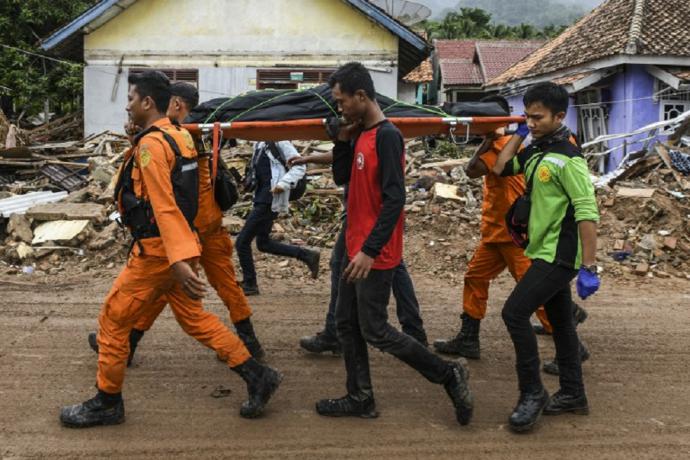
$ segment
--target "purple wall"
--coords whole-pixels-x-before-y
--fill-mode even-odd
[[[659,121],[659,103],[652,99],[654,92],[654,77],[647,73],[642,65],[626,65],[622,71],[614,76],[610,88],[610,99],[608,107],[608,134],[620,134],[633,131],[646,125]],[[622,159],[624,150],[620,148],[611,153],[608,165],[609,170],[615,169]],[[646,138],[648,134],[644,134],[628,139],[628,152],[643,148],[643,143],[634,141]],[[623,144],[623,140],[609,141],[609,149]]]

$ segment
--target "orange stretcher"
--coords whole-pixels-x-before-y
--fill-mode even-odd
[[[326,130],[326,119],[302,119],[287,121],[249,121],[183,124],[183,127],[193,134],[211,133],[214,129],[221,129],[224,138],[233,138],[254,141],[307,140],[330,140]],[[513,123],[524,121],[523,117],[518,116],[500,117],[487,117],[425,117],[421,118],[401,117],[397,118],[393,117],[387,118],[398,127],[406,138],[436,135],[449,135],[454,142],[461,143],[466,142],[474,135],[482,135]]]

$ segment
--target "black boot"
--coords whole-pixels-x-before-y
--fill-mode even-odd
[[[557,415],[568,412],[580,415],[588,415],[589,413],[588,402],[585,394],[578,396],[569,395],[559,390],[559,391],[552,396],[543,411],[544,415]]]
[[[337,338],[331,334],[324,330],[325,331],[319,332],[313,336],[305,336],[300,339],[300,347],[305,350],[312,353],[319,353],[330,352],[336,355],[342,354],[342,348]]]
[[[64,426],[72,428],[83,428],[101,425],[113,425],[123,423],[125,419],[124,403],[120,393],[116,394],[111,394],[105,393],[99,390],[95,397],[80,404],[70,406],[66,406],[61,409],[60,420]]]
[[[256,281],[243,280],[240,284],[241,287],[245,295],[246,296],[259,295],[259,289],[257,284]]]
[[[513,431],[521,433],[531,430],[537,422],[549,400],[549,394],[543,389],[538,391],[529,393],[521,393],[518,404],[509,418],[509,426]]]
[[[543,371],[548,374],[558,376],[560,373],[558,364],[556,356],[553,360],[545,362],[543,366]],[[583,363],[590,358],[590,354],[584,343],[580,342],[580,355],[581,363]]]
[[[451,374],[448,381],[444,385],[445,390],[452,401],[455,408],[456,418],[460,425],[467,425],[471,419],[473,411],[473,398],[468,385],[469,375],[469,370],[462,364],[458,362],[449,363],[451,370]]]
[[[434,347],[438,352],[446,354],[458,355],[472,359],[480,359],[479,331],[480,327],[480,320],[473,318],[464,312],[461,316],[462,322],[461,329],[457,336],[449,340],[435,340]]]
[[[99,350],[97,339],[97,333],[93,332],[88,334],[88,338],[87,338],[90,348],[98,354]]]
[[[307,266],[310,271],[312,279],[317,279],[318,277],[320,266],[319,267],[320,259],[320,252],[315,250],[303,249],[303,254],[300,258]]]
[[[243,403],[240,410],[240,415],[245,418],[255,418],[260,416],[269,400],[279,386],[282,380],[282,374],[271,368],[261,364],[253,358],[249,358],[246,362],[238,366],[233,367],[232,370],[238,373],[247,384],[248,400]]]
[[[344,397],[336,399],[325,399],[321,400],[316,403],[316,409],[317,413],[324,416],[337,417],[351,416],[365,418],[375,418],[379,416],[375,406],[375,401],[373,397],[360,401],[355,399],[348,394]]]
[[[254,359],[261,360],[265,357],[265,353],[258,339],[255,334],[250,318],[245,319],[234,324],[238,336],[243,342]]]
[[[127,367],[131,366],[135,352],[139,342],[144,335],[145,331],[138,330],[133,328],[130,333],[129,339],[130,349],[128,358],[127,363]]]

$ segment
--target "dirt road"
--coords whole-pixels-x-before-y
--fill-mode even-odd
[[[321,328],[327,296],[326,276],[312,285],[296,281],[264,282],[262,296],[252,298],[256,326],[267,350],[270,363],[285,373],[284,383],[264,418],[248,422],[236,414],[245,392],[242,381],[216,360],[212,353],[183,334],[167,310],[141,343],[134,367],[128,371],[125,390],[127,421],[121,426],[80,430],[62,429],[57,420],[59,406],[84,400],[94,393],[96,358],[86,344],[86,334],[95,328],[99,305],[109,287],[112,273],[100,273],[98,277],[83,275],[76,279],[40,284],[0,281],[0,458],[37,458],[205,458],[209,457],[390,458],[435,457],[452,458],[690,458],[690,283],[676,280],[642,281],[633,285],[604,281],[603,291],[586,304],[591,316],[580,330],[593,355],[584,368],[592,415],[544,418],[534,434],[517,436],[506,430],[506,419],[517,397],[512,347],[499,315],[500,305],[513,283],[504,276],[494,285],[488,318],[482,323],[482,360],[470,362],[477,409],[471,426],[461,427],[455,423],[451,405],[442,389],[429,383],[390,356],[371,352],[373,376],[380,416],[377,420],[329,419],[316,416],[313,407],[318,398],[341,396],[344,392],[344,370],[340,358],[307,356],[297,348],[298,339]],[[413,272],[430,338],[447,337],[458,325],[458,288]],[[209,308],[226,319],[225,309],[215,296],[210,298]],[[544,358],[554,355],[550,338],[539,338]],[[232,391],[226,398],[210,396],[219,385]],[[555,377],[543,377],[550,391],[558,389]]]

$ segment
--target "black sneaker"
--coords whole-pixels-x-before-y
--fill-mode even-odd
[[[552,334],[548,331],[546,329],[541,323],[533,323],[532,326],[535,333],[535,334],[540,335],[550,335]]]
[[[247,296],[258,295],[260,294],[258,286],[255,281],[254,283],[242,281],[240,285],[246,297]]]
[[[305,350],[312,353],[319,353],[330,352],[336,355],[340,355],[342,352],[342,348],[337,338],[326,332],[320,332],[313,336],[308,336],[300,338],[300,347]]]
[[[60,420],[64,426],[72,428],[83,428],[102,425],[116,425],[124,422],[125,418],[124,404],[122,398],[114,398],[110,395],[106,396],[100,391],[95,397],[80,404],[70,406],[66,406],[61,409]],[[115,399],[109,403],[107,399]]]
[[[451,399],[455,408],[456,418],[460,425],[466,425],[470,422],[473,412],[473,398],[468,386],[469,372],[467,368],[462,364],[458,362],[454,362],[449,364],[452,368],[452,375],[449,381],[444,384],[445,391]]]
[[[97,353],[99,352],[99,348],[97,340],[97,333],[93,332],[88,334],[88,338],[87,338],[90,348]]]
[[[325,399],[321,400],[316,403],[316,409],[317,413],[323,416],[338,417],[343,417],[348,416],[364,418],[374,418],[379,417],[375,407],[375,401],[372,397],[362,401],[356,400],[349,395],[346,396],[338,399]]]
[[[305,249],[305,255],[303,259],[306,264],[311,272],[311,276],[313,279],[317,279],[319,274],[320,266],[319,267],[320,259],[320,251]]]
[[[512,431],[519,433],[530,431],[538,421],[545,407],[549,400],[549,394],[543,389],[539,391],[531,393],[522,393],[517,405],[509,418],[509,425]]]
[[[567,395],[560,390],[551,397],[543,411],[544,415],[557,415],[568,412],[580,415],[588,415],[589,411],[588,402],[585,394],[578,396]]]
[[[559,367],[557,362],[557,358],[550,361],[546,361],[543,366],[543,372],[548,374],[557,376],[560,375]],[[590,358],[590,354],[584,343],[580,342],[580,353],[581,363],[583,363]]]

